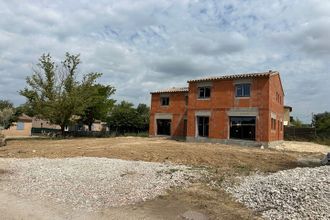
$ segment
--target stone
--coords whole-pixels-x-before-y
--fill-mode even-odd
[[[327,152],[327,156],[326,154],[322,160],[321,159],[321,164],[324,165],[330,165],[330,151],[328,154]]]

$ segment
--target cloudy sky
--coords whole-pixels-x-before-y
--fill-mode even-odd
[[[82,73],[94,71],[105,73],[100,82],[116,86],[116,99],[149,104],[150,100],[149,91],[175,86],[186,86],[186,80],[204,76],[275,70],[280,71],[286,96],[285,103],[294,107],[294,115],[305,121],[309,121],[312,113],[330,110],[330,19],[330,1],[320,0],[275,0],[271,1],[247,0],[208,1],[188,0],[165,0],[77,1],[36,1],[0,0],[0,99],[11,99],[16,105],[24,103],[25,99],[17,94],[25,85],[25,77],[32,74],[31,69],[43,53],[49,53],[57,60],[62,60],[65,52],[80,53],[82,62],[80,69]]]

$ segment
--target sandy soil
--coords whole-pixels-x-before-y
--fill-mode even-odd
[[[247,175],[253,171],[272,172],[292,168],[303,165],[296,159],[304,157],[320,158],[322,155],[318,153],[292,152],[234,146],[218,144],[198,143],[188,143],[156,138],[118,137],[120,138],[89,138],[58,140],[13,140],[8,142],[7,146],[0,148],[0,157],[30,158],[37,157],[58,158],[83,156],[117,158],[127,160],[139,160],[157,162],[169,162],[197,166],[206,166],[210,173],[211,177],[184,190],[178,189],[173,189],[166,195],[153,200],[132,206],[109,210],[103,210],[93,214],[92,218],[103,219],[113,219],[108,216],[119,216],[117,219],[140,219],[183,219],[182,215],[188,211],[202,213],[212,219],[255,219],[259,216],[235,201],[219,187],[213,187],[209,186],[210,181],[219,185],[228,178],[238,175]],[[10,195],[12,199],[12,210],[2,202],[0,204],[0,210],[12,217],[14,212],[15,219],[27,219],[19,216],[28,217],[31,213],[23,211],[21,216],[16,210],[20,210],[20,207],[15,208],[15,200],[21,200]],[[43,216],[58,216],[63,219],[62,213],[67,211],[61,207],[56,213],[50,213],[46,206],[45,213],[39,214]],[[78,216],[89,217],[86,213],[75,213],[69,210],[69,214],[74,217]],[[0,201],[5,201],[7,195],[0,195]],[[5,166],[0,165],[0,172],[5,172]],[[122,216],[125,212],[128,216]],[[37,212],[32,214],[39,215]],[[38,219],[37,215],[34,219]]]
[[[120,219],[137,220],[152,220],[156,219],[163,220],[170,219],[179,220],[183,220],[188,213],[193,213],[194,216],[201,217],[200,220],[204,220],[208,218],[205,214],[183,204],[178,201],[170,201],[159,199],[154,200],[151,202],[146,202],[142,204],[138,204],[134,206],[130,206],[101,210],[97,212],[74,211],[69,209],[64,205],[60,206],[54,204],[50,201],[39,201],[35,200],[31,202],[31,198],[21,198],[14,194],[6,193],[0,191],[0,211],[1,219],[6,220],[43,220],[47,219],[58,220],[66,220],[64,219],[78,220],[82,219],[87,220],[116,220]]]
[[[321,153],[325,154],[329,152],[330,152],[330,146],[322,145],[311,142],[307,142],[289,141],[284,141],[283,143],[273,148],[275,149],[285,151],[305,152]]]
[[[6,147],[0,147],[0,157],[11,157],[20,158],[41,157],[54,158],[82,156],[115,158],[129,160],[139,160],[155,162],[171,162],[179,164],[194,165],[199,166],[204,165],[216,168],[223,171],[237,171],[249,171],[258,170],[266,172],[272,172],[283,169],[288,169],[298,166],[296,159],[299,156],[304,155],[304,153],[286,152],[281,152],[268,149],[262,150],[258,148],[206,143],[189,143],[170,140],[157,138],[119,137],[117,138],[89,138],[58,140],[17,140],[9,141]]]

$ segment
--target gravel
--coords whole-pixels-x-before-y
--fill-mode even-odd
[[[6,164],[6,172],[0,178],[0,190],[16,193],[21,196],[37,199],[50,199],[56,203],[69,205],[74,209],[84,209],[90,211],[94,211],[98,209],[132,204],[154,198],[165,193],[172,187],[182,187],[187,185],[200,177],[198,173],[189,167],[181,165],[166,164],[136,161],[128,161],[116,159],[85,157],[80,157],[76,158],[52,159],[41,158],[23,159],[0,159],[0,164]]]
[[[240,184],[228,188],[226,190],[231,193],[236,200],[244,204],[248,207],[258,212],[261,212],[262,216],[267,219],[330,219],[330,166],[322,166],[324,167],[310,168],[298,168],[290,170],[281,171],[270,175],[256,175],[240,178]]]

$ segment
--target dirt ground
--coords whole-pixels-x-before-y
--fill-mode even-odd
[[[118,137],[120,138],[89,138],[58,140],[17,140],[9,141],[5,147],[0,148],[0,157],[11,157],[20,158],[41,157],[54,158],[83,156],[117,158],[127,160],[139,160],[157,162],[171,162],[173,163],[207,167],[211,177],[193,185],[185,190],[174,189],[166,195],[154,200],[132,206],[121,208],[117,213],[131,213],[132,219],[137,216],[152,216],[156,219],[176,219],[175,216],[180,216],[183,212],[191,210],[204,214],[211,219],[253,219],[258,218],[258,214],[252,212],[244,207],[240,204],[232,200],[230,196],[221,189],[221,185],[223,181],[237,175],[247,175],[252,172],[256,171],[267,172],[275,172],[279,170],[288,169],[304,165],[299,163],[299,158],[309,157],[310,158],[321,158],[322,154],[318,153],[314,153],[278,151],[273,149],[262,149],[227,145],[203,143],[189,143],[157,138]],[[109,213],[116,213],[116,210],[105,210],[102,214],[108,216]],[[220,186],[220,187],[209,187],[210,181]]]
[[[281,144],[273,148],[277,150],[287,151],[306,152],[320,153],[327,154],[329,151],[330,153],[330,146],[322,145],[311,142],[306,142],[290,141],[286,141]]]

